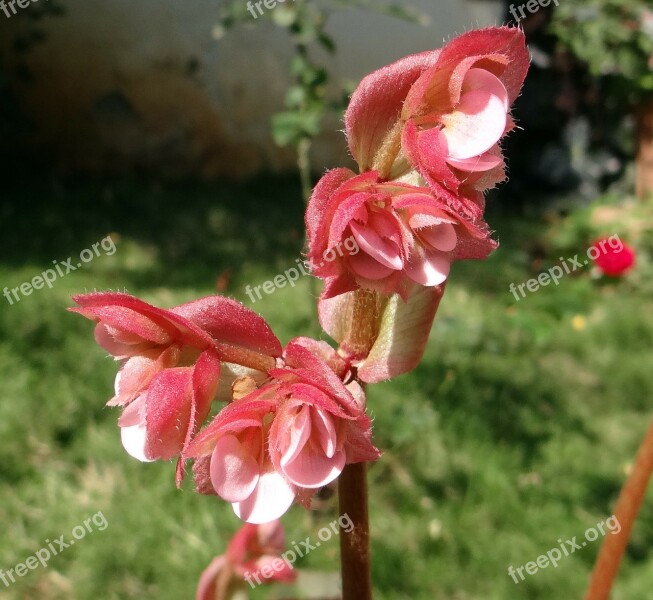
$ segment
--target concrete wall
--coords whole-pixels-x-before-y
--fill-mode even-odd
[[[172,175],[190,173],[212,176],[228,174],[245,175],[262,168],[284,170],[295,164],[292,152],[276,148],[270,138],[269,116],[280,108],[289,79],[288,65],[292,50],[285,33],[259,18],[220,37],[215,35],[216,0],[58,0],[67,13],[62,17],[49,17],[36,24],[45,32],[45,40],[20,56],[13,49],[14,40],[34,25],[28,17],[31,5],[8,19],[0,12],[0,60],[26,113],[37,124],[37,133],[30,141],[36,148],[54,153],[63,169],[105,172],[133,168],[160,168]],[[357,81],[367,72],[409,53],[436,47],[456,33],[498,21],[502,4],[491,1],[439,0],[415,0],[410,2],[431,17],[428,28],[365,12],[345,11],[332,15],[328,28],[337,41],[338,55],[328,63],[337,76]],[[336,120],[314,149],[313,161],[317,170],[346,161],[344,136],[336,131],[342,125]],[[13,75],[22,60],[34,77],[28,83]]]

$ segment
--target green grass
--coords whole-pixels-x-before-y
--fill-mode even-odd
[[[622,282],[599,283],[583,271],[516,302],[508,290],[510,282],[521,283],[549,265],[586,248],[582,215],[555,226],[490,215],[503,245],[488,262],[461,263],[454,267],[422,364],[413,373],[369,389],[369,409],[374,418],[375,442],[386,454],[370,471],[374,597],[383,600],[484,600],[581,598],[600,540],[515,586],[506,569],[522,565],[606,518],[653,411],[653,306],[647,238],[643,238],[637,271]],[[251,306],[244,290],[290,268],[302,253],[302,203],[293,180],[265,178],[244,185],[153,185],[131,182],[31,185],[3,192],[0,216],[0,285],[13,288],[110,234],[118,245],[114,256],[102,256],[11,306],[0,296],[0,566],[5,572],[45,545],[101,510],[110,524],[105,531],[96,531],[6,589],[0,581],[0,599],[192,599],[198,574],[240,525],[229,506],[216,499],[194,495],[188,481],[181,492],[175,489],[172,463],[141,465],[123,452],[116,423],[118,412],[103,405],[111,395],[116,366],[93,341],[91,323],[65,311],[71,294],[93,290],[126,290],[164,307],[222,290]],[[647,599],[653,586],[653,495],[648,494],[614,593],[614,600]],[[313,288],[305,277],[293,288],[283,288],[253,305],[270,322],[284,344],[293,336],[315,333]],[[284,517],[289,541],[313,537],[338,514],[333,496],[311,514],[296,506]],[[338,544],[335,538],[297,563],[300,568],[338,570]],[[263,588],[254,597],[269,598],[273,589]]]

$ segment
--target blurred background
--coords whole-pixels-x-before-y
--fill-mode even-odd
[[[485,262],[455,264],[422,362],[415,372],[369,390],[376,443],[386,454],[370,471],[374,595],[381,600],[481,600],[581,598],[600,540],[515,585],[508,572],[607,518],[653,411],[653,9],[648,0],[469,1],[289,0],[259,11],[245,1],[113,0],[23,0],[0,7],[0,287],[12,290],[57,265],[63,270],[50,287],[0,296],[0,569],[5,571],[101,510],[109,524],[8,586],[0,582],[0,599],[192,599],[199,574],[240,525],[227,503],[193,494],[191,481],[176,491],[172,464],[138,464],[121,449],[116,411],[103,407],[111,395],[116,366],[92,340],[92,324],[66,312],[72,294],[96,290],[124,290],[164,307],[216,292],[235,297],[267,318],[284,344],[295,335],[320,335],[314,320],[316,285],[309,277],[254,302],[244,292],[291,267],[302,254],[304,198],[324,169],[349,163],[341,118],[349,95],[363,75],[409,53],[432,49],[470,28],[503,23],[524,27],[533,64],[514,113],[519,126],[506,141],[510,180],[489,195],[487,218],[502,246]],[[616,600],[653,599],[653,495],[647,495],[613,594]],[[634,266],[606,272],[592,263],[518,300],[509,290],[577,254],[583,257],[594,240],[616,235],[633,250]],[[296,507],[284,518],[289,541],[313,537],[338,514],[333,490],[325,489],[312,513]],[[312,573],[338,571],[336,538],[295,565]],[[325,592],[317,575],[298,590],[256,589],[252,598],[309,597]],[[72,256],[73,272],[62,266]]]

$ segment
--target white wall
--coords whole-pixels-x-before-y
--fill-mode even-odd
[[[205,175],[246,174],[260,168],[285,169],[293,165],[292,153],[276,149],[269,136],[269,116],[280,108],[289,77],[287,70],[291,49],[285,34],[260,18],[217,39],[213,35],[217,3],[212,0],[59,0],[66,10],[66,16],[43,21],[47,40],[33,49],[26,57],[35,80],[29,85],[13,79],[11,83],[31,118],[38,124],[39,133],[34,142],[55,153],[64,169],[79,168],[102,171],[138,166],[161,166],[172,174],[191,172]],[[367,12],[347,11],[333,15],[328,28],[336,40],[339,55],[329,64],[338,76],[358,81],[364,74],[406,54],[436,47],[456,33],[497,22],[501,8],[500,1],[416,0],[410,2],[430,16],[431,24],[426,28]],[[0,12],[0,61],[11,73],[17,60],[10,46],[13,38],[31,24],[25,16],[31,7],[8,19]],[[313,156],[317,170],[346,161],[344,136],[334,130],[342,126],[337,121],[331,124],[332,131],[320,139]]]

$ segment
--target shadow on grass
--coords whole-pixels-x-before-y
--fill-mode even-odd
[[[19,189],[5,191],[0,206],[0,259],[6,266],[19,266],[32,262],[49,269],[52,261],[74,256],[109,234],[154,248],[157,258],[155,266],[138,275],[138,285],[185,286],[212,279],[224,271],[235,269],[249,260],[270,267],[278,257],[298,257],[303,244],[303,201],[295,178],[264,176],[245,182],[217,182],[212,184],[192,182],[160,184],[126,179],[106,182],[77,180],[71,183],[34,181],[22,184]]]

